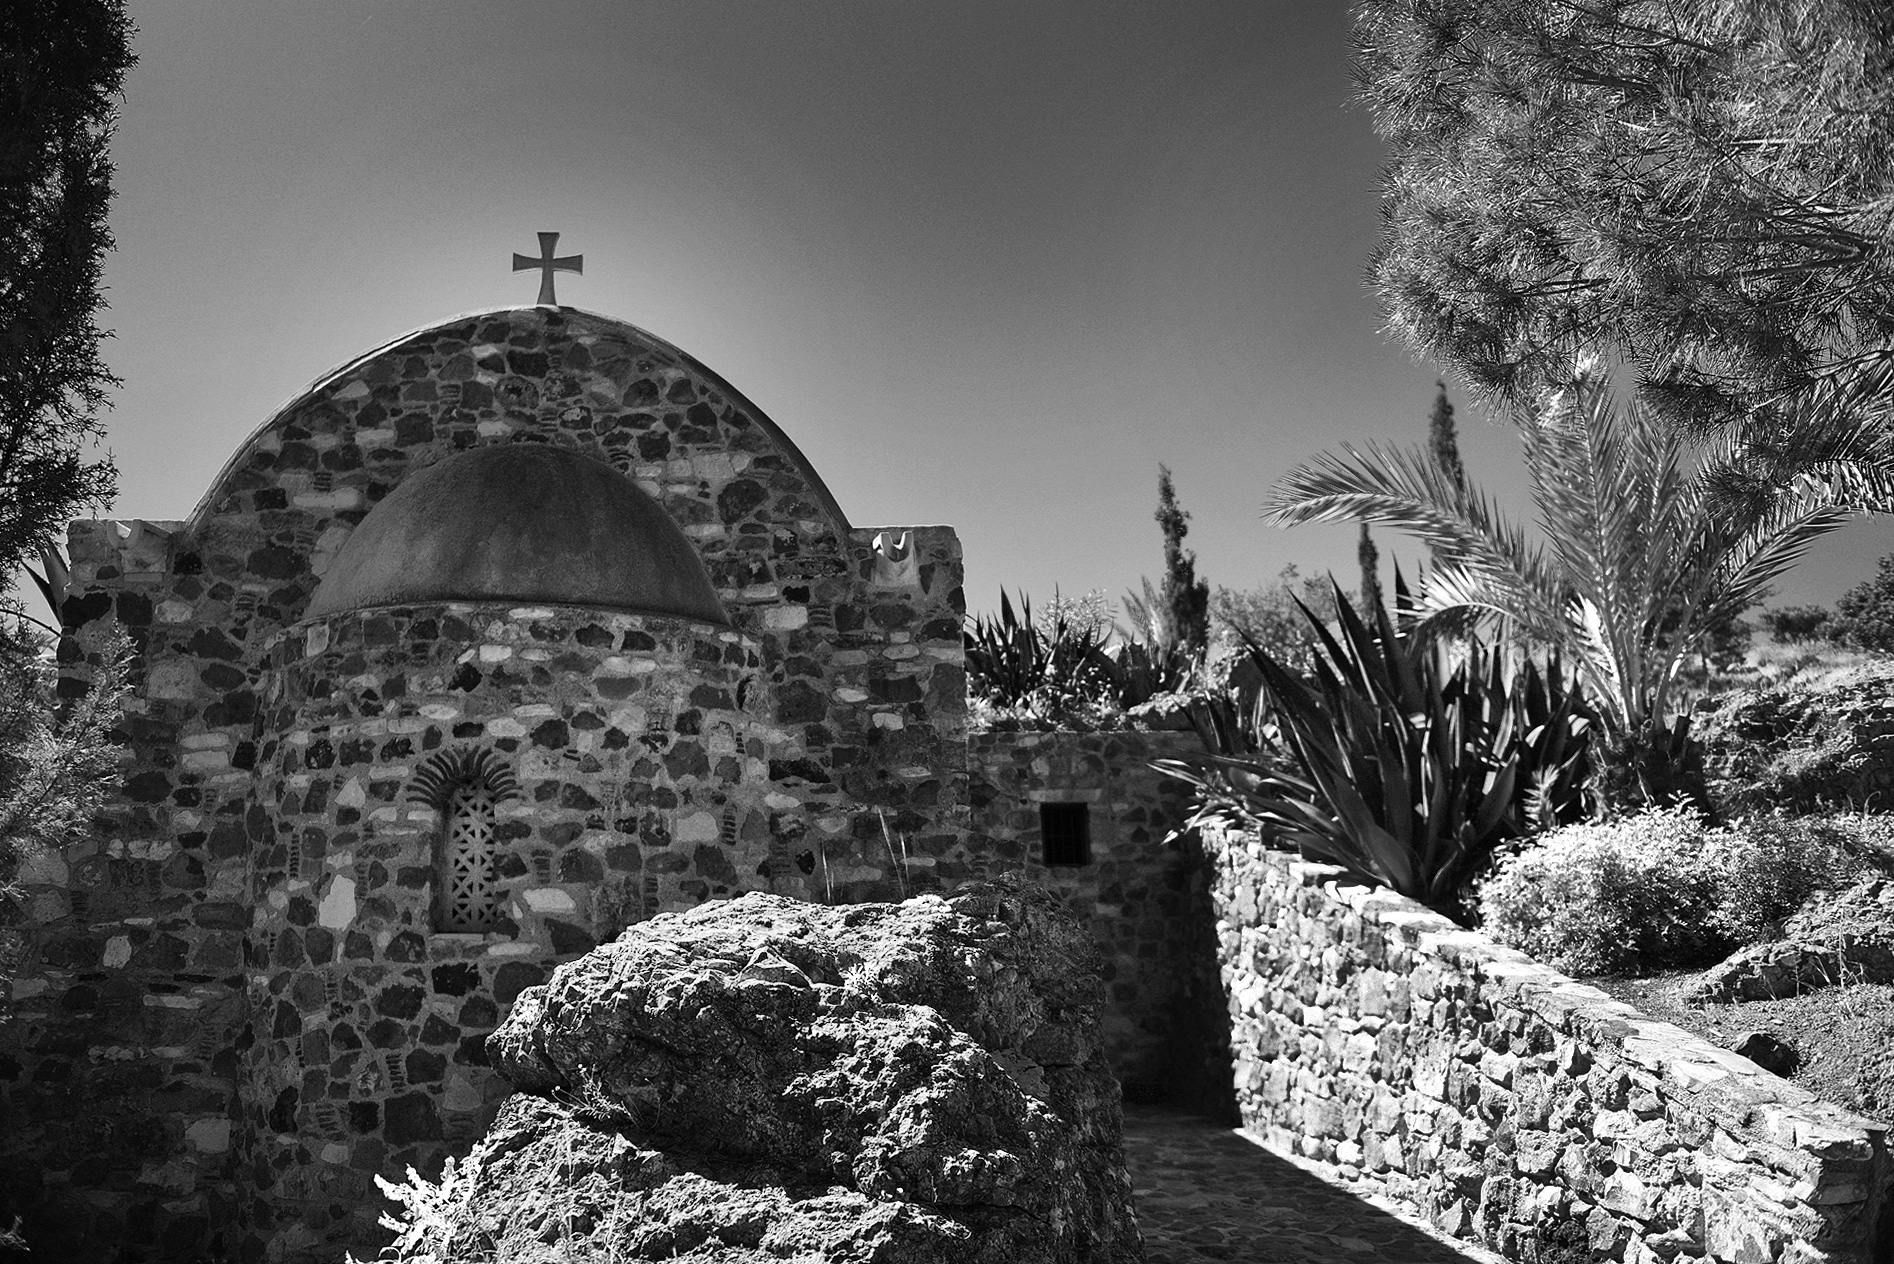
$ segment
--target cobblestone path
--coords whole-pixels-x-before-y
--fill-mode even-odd
[[[1488,1264],[1501,1258],[1463,1243],[1451,1243],[1429,1227],[1366,1202],[1272,1154],[1229,1129],[1195,1117],[1159,1108],[1126,1106],[1124,1143],[1150,1264]]]

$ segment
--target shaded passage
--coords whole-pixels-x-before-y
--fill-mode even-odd
[[[1202,1264],[1211,1260],[1249,1264],[1482,1264],[1500,1258],[1468,1244],[1450,1243],[1421,1226],[1380,1209],[1274,1155],[1219,1124],[1160,1107],[1125,1106],[1124,1142],[1149,1264]]]

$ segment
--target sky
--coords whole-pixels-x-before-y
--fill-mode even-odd
[[[952,523],[964,544],[970,608],[995,608],[1001,588],[1044,598],[1102,588],[1115,599],[1163,570],[1155,511],[1158,464],[1171,467],[1202,577],[1239,590],[1268,581],[1287,563],[1355,583],[1353,527],[1274,528],[1259,513],[1276,477],[1340,441],[1423,440],[1439,371],[1390,339],[1362,275],[1379,230],[1377,180],[1385,154],[1351,93],[1346,6],[1317,0],[1070,0],[741,0],[452,0],[130,0],[139,65],[128,75],[116,144],[115,252],[106,263],[108,363],[124,381],[107,424],[122,483],[113,517],[186,518],[230,453],[279,406],[332,369],[406,332],[465,312],[534,301],[538,274],[510,272],[512,252],[537,253],[536,231],[560,231],[559,252],[584,254],[583,276],[559,276],[559,301],[634,323],[682,347],[730,381],[796,441],[857,526]],[[1894,548],[1894,524],[1871,522],[1835,535],[1778,586],[1779,602],[1831,601]],[[1516,436],[1450,384],[1469,472],[1528,518]],[[1384,534],[1383,557],[1416,557],[1413,545]]]

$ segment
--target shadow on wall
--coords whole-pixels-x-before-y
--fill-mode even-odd
[[[1159,1094],[1145,1095],[1139,1085],[1125,1084],[1127,1101],[1163,1102],[1233,1128],[1240,1123],[1232,1076],[1229,1006],[1220,975],[1216,914],[1211,897],[1212,867],[1197,833],[1193,831],[1173,845],[1182,852],[1183,908],[1175,929],[1181,940],[1176,957],[1178,972],[1169,1002],[1170,1037],[1165,1050],[1168,1074]]]

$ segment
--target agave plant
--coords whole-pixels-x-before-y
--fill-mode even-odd
[[[1742,434],[1693,443],[1639,404],[1615,408],[1607,376],[1589,364],[1518,422],[1544,543],[1532,542],[1475,488],[1452,477],[1425,448],[1350,447],[1318,457],[1280,479],[1266,512],[1281,524],[1363,520],[1404,530],[1425,543],[1436,561],[1420,595],[1418,613],[1428,629],[1461,631],[1490,619],[1530,644],[1557,647],[1573,663],[1616,741],[1657,750],[1684,747],[1670,705],[1679,669],[1714,629],[1761,600],[1769,584],[1800,559],[1810,544],[1860,512],[1894,509],[1894,443],[1882,418],[1863,409],[1802,402],[1756,418]]]
[[[1587,809],[1588,747],[1591,723],[1555,656],[1543,669],[1529,659],[1518,663],[1474,638],[1447,645],[1411,628],[1399,631],[1384,610],[1371,610],[1372,628],[1336,586],[1336,632],[1303,606],[1319,640],[1312,679],[1301,678],[1252,641],[1246,649],[1265,681],[1255,722],[1276,739],[1281,755],[1217,753],[1158,763],[1160,770],[1191,783],[1199,799],[1190,827],[1209,822],[1260,827],[1268,838],[1462,917],[1467,887],[1506,842],[1583,817]],[[1413,598],[1397,574],[1397,600],[1405,607]]]
[[[997,707],[1009,710],[1026,709],[1048,719],[1103,694],[1108,688],[1109,672],[1102,645],[1107,634],[1101,625],[1068,622],[1061,605],[1055,601],[1052,618],[1035,622],[1029,597],[1022,593],[1019,614],[1003,589],[998,617],[975,616],[963,635],[970,691]]]

